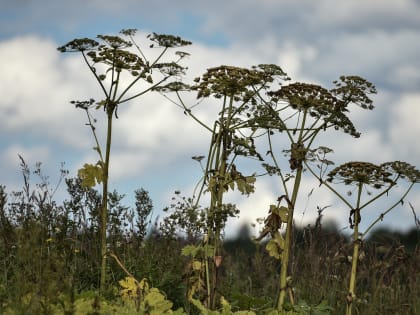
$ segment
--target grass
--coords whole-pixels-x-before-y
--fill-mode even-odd
[[[73,311],[81,305],[93,305],[99,288],[98,247],[98,228],[94,219],[88,218],[95,213],[90,207],[94,207],[98,198],[92,189],[82,188],[77,180],[67,180],[70,198],[60,206],[53,201],[41,203],[36,198],[26,199],[24,192],[7,194],[3,186],[0,192],[0,263],[2,267],[0,277],[0,312],[8,314],[56,314],[58,308],[67,314],[78,314]],[[354,314],[418,314],[420,310],[420,265],[419,228],[415,228],[405,233],[398,233],[380,229],[372,232],[370,237],[362,243],[358,271],[357,298],[354,304]],[[304,302],[313,306],[325,301],[335,310],[330,314],[344,314],[346,306],[345,300],[351,265],[352,244],[349,238],[331,225],[323,226],[319,219],[313,226],[295,230],[293,236],[293,258],[290,265],[292,296],[296,303]],[[119,241],[112,244],[110,250],[118,256],[130,272],[138,279],[148,278],[151,286],[159,288],[173,304],[173,309],[183,308],[190,314],[197,314],[196,309],[187,301],[188,274],[188,259],[180,254],[186,244],[195,244],[196,240],[179,238],[176,234],[176,225],[173,234],[162,233],[158,224],[151,227],[152,231],[143,240],[144,232],[137,229],[127,230],[122,220],[115,220],[110,223],[111,238]],[[218,271],[220,293],[231,303],[232,311],[251,310],[258,314],[264,314],[275,305],[279,290],[278,285],[281,265],[279,261],[269,256],[263,243],[254,242],[244,227],[236,239],[224,240],[222,249],[223,261]],[[123,312],[118,281],[127,276],[116,263],[109,264],[112,287],[105,295],[107,305]],[[111,209],[116,214],[121,206],[122,199],[116,198]],[[38,185],[35,190],[46,189]],[[150,205],[151,200],[143,199]],[[126,306],[124,312],[130,312]],[[29,196],[37,194],[30,192]]]

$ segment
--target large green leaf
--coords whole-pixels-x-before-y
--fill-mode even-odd
[[[82,186],[89,188],[93,187],[97,184],[99,184],[104,181],[103,168],[103,163],[99,161],[94,165],[92,164],[84,164],[83,168],[79,169],[78,172],[78,176],[81,178],[82,182]]]
[[[282,259],[282,254],[284,250],[285,246],[285,241],[281,234],[278,232],[276,232],[273,238],[267,243],[266,248],[266,249],[270,256],[280,260]]]

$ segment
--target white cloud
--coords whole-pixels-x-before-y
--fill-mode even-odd
[[[418,62],[418,33],[409,28],[390,32],[383,22],[368,22],[377,8],[383,17],[390,17],[394,11],[400,16],[412,7],[411,21],[417,9],[411,1],[388,2],[366,1],[360,9],[353,4],[334,4],[334,13],[324,8],[333,3],[326,0],[317,5],[308,0],[304,6],[288,1],[281,2],[282,11],[275,10],[281,4],[277,1],[246,2],[235,1],[224,4],[222,12],[217,8],[218,17],[204,14],[202,29],[209,32],[220,31],[231,36],[232,42],[223,48],[197,43],[185,49],[193,54],[185,61],[189,68],[188,81],[201,74],[208,68],[224,64],[248,67],[260,63],[276,63],[295,80],[326,83],[336,79],[339,74],[360,74],[381,85],[380,93],[385,95],[374,111],[363,116],[356,110],[353,116],[355,124],[363,133],[362,138],[354,141],[347,135],[328,134],[323,144],[331,144],[339,160],[375,160],[379,162],[396,159],[407,160],[419,166],[420,147],[415,145],[420,131],[417,119],[420,115],[418,108],[419,94],[404,92],[415,88],[420,76],[413,70]],[[86,119],[83,112],[75,109],[68,102],[73,99],[97,98],[100,92],[80,55],[61,55],[56,50],[57,42],[36,36],[14,37],[0,43],[0,66],[4,74],[0,79],[0,129],[15,145],[12,150],[24,148],[27,133],[34,139],[42,139],[51,141],[44,150],[29,152],[28,159],[52,159],[49,154],[61,146],[68,146],[77,150],[86,149],[86,156],[79,156],[81,164],[97,160],[92,151],[93,140],[88,128],[84,126]],[[169,172],[183,156],[206,153],[209,139],[207,131],[183,114],[182,110],[158,95],[151,95],[122,105],[114,125],[114,138],[111,162],[111,176],[116,179],[135,177],[155,167],[165,168]],[[276,194],[271,185],[263,182],[258,186],[256,195],[238,202],[245,218],[255,219],[255,209],[267,209],[267,204]],[[209,124],[214,120],[219,109],[217,101],[207,100],[195,109],[198,116]],[[99,111],[93,114],[99,119],[98,131],[103,141],[103,113]],[[304,215],[305,222],[314,222],[316,204]],[[327,204],[333,199],[323,193],[312,198]],[[326,213],[330,214],[339,222],[344,222],[340,212],[327,209]],[[6,150],[1,159],[12,159],[12,151]],[[207,7],[217,7],[213,4],[194,4],[195,7]],[[364,12],[352,21],[355,12]],[[310,13],[313,24],[305,17]],[[195,103],[194,97],[189,97],[188,102]],[[389,132],[384,131],[389,126]]]
[[[68,59],[61,59],[54,42],[34,36],[14,38],[0,43],[0,66],[6,75],[0,77],[0,92],[2,96],[0,103],[0,118],[1,128],[4,133],[15,133],[29,130],[33,135],[37,135],[41,138],[60,140],[72,146],[86,145],[85,139],[79,131],[83,129],[80,125],[80,112],[75,110],[69,101],[75,98],[92,93],[92,84],[80,73],[86,71],[82,64],[77,64],[73,56]]]
[[[391,119],[390,127],[388,131],[392,146],[398,155],[404,157],[407,161],[416,165],[420,165],[420,147],[418,143],[420,132],[420,125],[418,120],[420,116],[420,93],[414,93],[412,94],[407,94],[402,96],[400,100],[396,101],[392,106],[390,115]]]
[[[386,140],[384,135],[380,129],[375,128],[371,128],[367,130],[363,130],[363,133],[360,138],[355,138],[343,133],[339,131],[328,131],[324,136],[320,133],[317,143],[324,145],[334,150],[335,151],[326,157],[336,162],[337,165],[345,162],[357,160],[358,161],[368,161],[374,163],[381,163],[395,159],[396,153]]]
[[[418,17],[419,7],[415,0],[383,0],[353,1],[339,2],[331,0],[324,0],[313,4],[312,10],[306,10],[307,13],[312,12],[313,22],[313,26],[320,25],[330,27],[340,25],[349,28],[358,28],[375,25],[385,26],[392,23],[394,25],[398,23],[403,24],[409,21],[418,21]]]
[[[51,150],[46,146],[39,146],[25,147],[19,144],[14,144],[4,149],[1,155],[2,164],[5,164],[10,167],[18,166],[18,155],[20,155],[24,160],[29,161],[37,161],[41,162],[50,160],[51,156]]]
[[[305,70],[314,76],[319,78],[326,84],[334,80],[340,75],[360,75],[383,89],[400,90],[409,90],[420,84],[419,77],[406,69],[418,68],[419,62],[415,56],[420,48],[419,39],[419,33],[416,31],[404,30],[392,32],[374,29],[361,32],[357,32],[340,35],[336,34],[323,36],[319,35],[317,46],[319,53],[315,59],[304,63]]]

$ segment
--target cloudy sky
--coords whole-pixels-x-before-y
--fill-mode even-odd
[[[273,63],[282,67],[294,81],[305,81],[331,88],[331,83],[341,75],[359,75],[376,84],[379,93],[374,98],[375,110],[368,112],[355,108],[350,115],[363,137],[356,141],[348,136],[331,133],[325,135],[321,143],[335,149],[333,157],[337,163],[353,160],[360,160],[378,163],[402,159],[420,168],[420,122],[420,0],[367,0],[363,1],[305,0],[223,0],[204,1],[194,0],[163,1],[120,0],[84,0],[62,1],[52,0],[22,1],[0,0],[0,184],[6,185],[8,192],[22,187],[18,153],[32,166],[39,161],[54,186],[62,161],[73,177],[84,163],[97,161],[84,114],[68,102],[74,99],[97,98],[100,92],[79,54],[63,55],[55,49],[75,38],[94,37],[99,34],[115,34],[123,28],[137,28],[139,39],[152,32],[178,35],[193,42],[186,50],[192,55],[184,62],[189,68],[187,80],[203,73],[207,68],[224,64],[247,67],[262,63]],[[120,109],[114,130],[114,143],[111,161],[111,187],[126,195],[126,203],[131,204],[134,189],[142,187],[149,191],[156,207],[155,215],[159,215],[161,208],[169,204],[174,190],[180,190],[186,195],[190,195],[201,174],[200,167],[190,156],[206,154],[209,134],[187,117],[177,107],[158,95],[149,95]],[[344,229],[348,224],[348,211],[326,191],[318,188],[316,181],[307,176],[296,213],[296,221],[300,224],[314,223],[318,207],[331,206],[324,211],[325,217],[334,220]],[[229,222],[227,234],[233,234],[238,223],[266,216],[268,207],[282,193],[277,179],[258,179],[256,193],[248,198],[234,194],[228,199],[237,203],[241,211],[241,218]],[[383,220],[383,224],[396,229],[405,229],[414,227],[412,211],[407,202]],[[386,204],[396,201],[390,197],[362,216],[366,225],[380,214]],[[197,108],[197,115],[208,122],[212,121],[216,112],[204,104]],[[415,188],[407,199],[420,215],[420,188]],[[93,113],[99,120],[103,119],[102,112]],[[58,192],[57,198],[65,197],[64,192]],[[314,193],[307,197],[314,187]]]

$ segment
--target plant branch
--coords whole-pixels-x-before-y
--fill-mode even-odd
[[[95,150],[98,152],[101,162],[104,162],[103,155],[102,157],[102,152],[97,136],[96,131],[91,119],[88,109],[85,109],[88,119],[89,123],[88,124],[91,129],[93,135],[95,140],[96,145]]]
[[[330,185],[316,174],[306,161],[304,161],[304,163],[306,167],[311,173],[311,174],[319,180],[320,184],[324,185],[331,191],[341,200],[342,200],[344,204],[346,204],[347,207],[351,209],[352,207],[352,205],[337,191]]]
[[[138,97],[152,90],[164,82],[170,77],[168,76],[166,77],[165,77],[155,84],[146,89],[141,92],[134,95],[123,100],[121,100],[123,96],[128,90],[131,86],[131,85],[125,89],[123,93],[120,95],[116,101],[119,104],[121,104],[128,101]]]
[[[360,209],[362,209],[366,207],[373,202],[381,197],[385,194],[386,194],[395,186],[396,182],[397,181],[399,176],[398,176],[396,180],[391,183],[390,184],[385,190],[379,193],[374,197],[360,207]]]
[[[279,173],[281,180],[285,193],[285,194],[289,199],[289,195],[285,179],[284,178],[283,174],[275,156],[273,152],[273,148],[271,138],[270,132],[267,133],[268,137],[269,149],[269,153]]]
[[[413,181],[407,190],[400,199],[400,200],[395,203],[380,215],[377,219],[373,221],[365,231],[363,234],[363,236],[367,235],[368,233],[378,222],[383,220],[384,216],[386,215],[397,206],[401,203],[408,194],[414,185],[415,184]]]
[[[97,81],[100,85],[107,99],[109,96],[102,82],[96,73],[95,68],[92,66],[90,64],[86,57],[86,56],[82,50],[81,52],[84,60],[88,66],[89,70],[92,72],[95,77]]]
[[[176,94],[178,98],[181,103],[182,106],[187,114],[191,117],[198,123],[206,129],[211,132],[215,131],[213,130],[196,117],[192,112],[191,109],[187,108],[187,107],[180,96],[178,91],[176,91]]]

